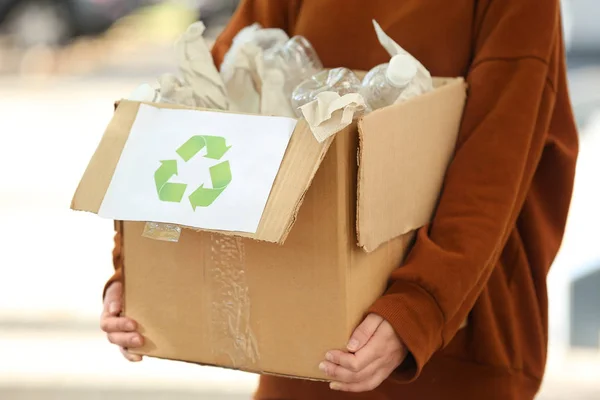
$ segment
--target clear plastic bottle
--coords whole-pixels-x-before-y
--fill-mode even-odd
[[[391,59],[389,63],[379,65],[368,72],[363,80],[360,93],[373,110],[388,106],[395,103],[400,96],[409,86],[414,79],[417,73],[417,65],[411,57],[404,55],[396,55]]]
[[[327,91],[332,91],[337,93],[341,96],[351,93],[359,93],[361,89],[361,82],[354,72],[346,68],[336,68],[322,71],[305,80],[296,87],[292,94],[292,105],[298,116],[301,117],[300,107],[314,100],[318,94]]]
[[[304,80],[323,69],[323,65],[316,51],[308,40],[302,36],[294,36],[281,46],[275,46],[265,51],[263,56],[266,68],[272,68],[279,69],[284,73],[285,81],[285,92],[290,95],[296,86]]]

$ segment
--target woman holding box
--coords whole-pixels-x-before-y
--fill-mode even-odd
[[[331,377],[331,384],[262,376],[256,399],[509,399],[533,399],[541,384],[546,361],[548,321],[546,276],[561,243],[571,196],[578,146],[577,134],[568,95],[559,1],[515,0],[409,0],[401,1],[379,0],[244,0],[212,50],[216,63],[220,64],[238,30],[255,22],[309,38],[326,66],[367,70],[389,59],[372,30],[371,19],[376,19],[390,36],[425,65],[434,76],[465,76],[469,85],[469,94],[454,158],[448,170],[440,202],[433,221],[418,232],[416,243],[404,265],[392,274],[387,292],[371,306],[368,315],[349,340],[346,352],[330,350],[319,367]],[[143,344],[134,321],[118,316],[121,308],[120,239],[117,234],[115,253],[116,273],[107,285],[102,325],[110,341],[120,346],[125,357],[134,362],[142,359],[124,350]]]

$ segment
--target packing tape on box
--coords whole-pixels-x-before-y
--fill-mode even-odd
[[[205,256],[204,265],[210,289],[209,299],[211,326],[210,340],[214,359],[228,362],[222,359],[227,357],[234,368],[255,367],[259,365],[260,357],[257,341],[250,324],[250,296],[245,267],[245,252],[243,239],[237,237],[215,234],[211,234],[209,248],[204,252]]]
[[[181,227],[177,225],[173,224],[160,223],[152,222],[147,222],[144,227],[142,234],[142,236],[148,238],[156,240],[172,242],[178,242],[181,235]]]

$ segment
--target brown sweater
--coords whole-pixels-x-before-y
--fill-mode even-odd
[[[405,264],[392,274],[388,291],[370,309],[388,319],[410,351],[413,358],[373,393],[355,395],[330,392],[325,384],[263,376],[257,396],[261,399],[484,399],[533,399],[544,374],[547,345],[547,305],[546,276],[561,242],[571,195],[578,144],[577,135],[568,95],[558,0],[366,0],[244,0],[212,51],[219,65],[237,31],[256,21],[267,27],[279,27],[291,34],[305,35],[313,44],[326,66],[367,70],[389,59],[377,41],[371,22],[374,17],[389,35],[415,56],[436,76],[465,76],[469,85],[469,95],[455,155],[449,168],[439,206],[431,224],[420,230],[415,246]],[[116,265],[119,270],[119,240],[117,236]],[[458,329],[467,316],[470,324],[464,329]]]

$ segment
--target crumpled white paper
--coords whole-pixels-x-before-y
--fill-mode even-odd
[[[285,89],[286,83],[286,76],[283,70],[276,67],[270,67],[266,65],[263,60],[262,49],[255,59],[255,63],[258,82],[260,89],[260,115],[266,115],[296,118],[296,114],[293,110],[291,103],[291,98]]]
[[[179,80],[170,75],[164,75],[160,78],[161,84],[161,93],[163,93],[162,83],[166,85],[165,89],[179,91],[177,103],[186,104],[192,102],[188,99],[183,102],[179,101],[190,90],[192,94],[193,106],[225,110],[229,109],[229,101],[224,83],[214,63],[210,50],[203,37],[205,26],[201,21],[191,24],[175,45],[177,60],[183,80]],[[187,86],[190,89],[182,89]]]
[[[318,94],[315,100],[300,107],[301,111],[317,141],[321,143],[334,134],[351,124],[354,118],[361,115],[368,107],[363,97],[357,93],[352,93],[341,96],[337,92],[326,91]]]
[[[157,90],[146,84],[141,85],[130,94],[130,99],[141,101],[157,102],[179,104],[188,106],[218,109],[229,109],[229,104],[225,87],[220,75],[215,66],[209,49],[203,37],[205,26],[201,21],[191,25],[175,44],[177,60],[183,79],[169,73],[161,75],[158,79],[159,88]]]
[[[236,50],[235,57],[230,55],[227,67],[222,65],[221,72],[230,103],[230,110],[238,112],[253,113],[257,114],[260,113],[260,89],[257,75],[255,71],[256,58],[260,53],[260,48],[248,42],[245,46],[240,47]]]
[[[160,102],[165,103],[178,104],[195,107],[196,106],[202,106],[197,103],[192,87],[180,81],[174,74],[162,74],[158,79],[160,90]]]
[[[413,59],[417,66],[417,73],[415,78],[407,88],[395,102],[398,103],[419,95],[429,92],[433,90],[433,81],[430,72],[425,68],[421,62],[404,49],[383,31],[380,25],[373,19],[373,24],[380,44],[384,47],[391,57],[400,54],[407,55]]]

